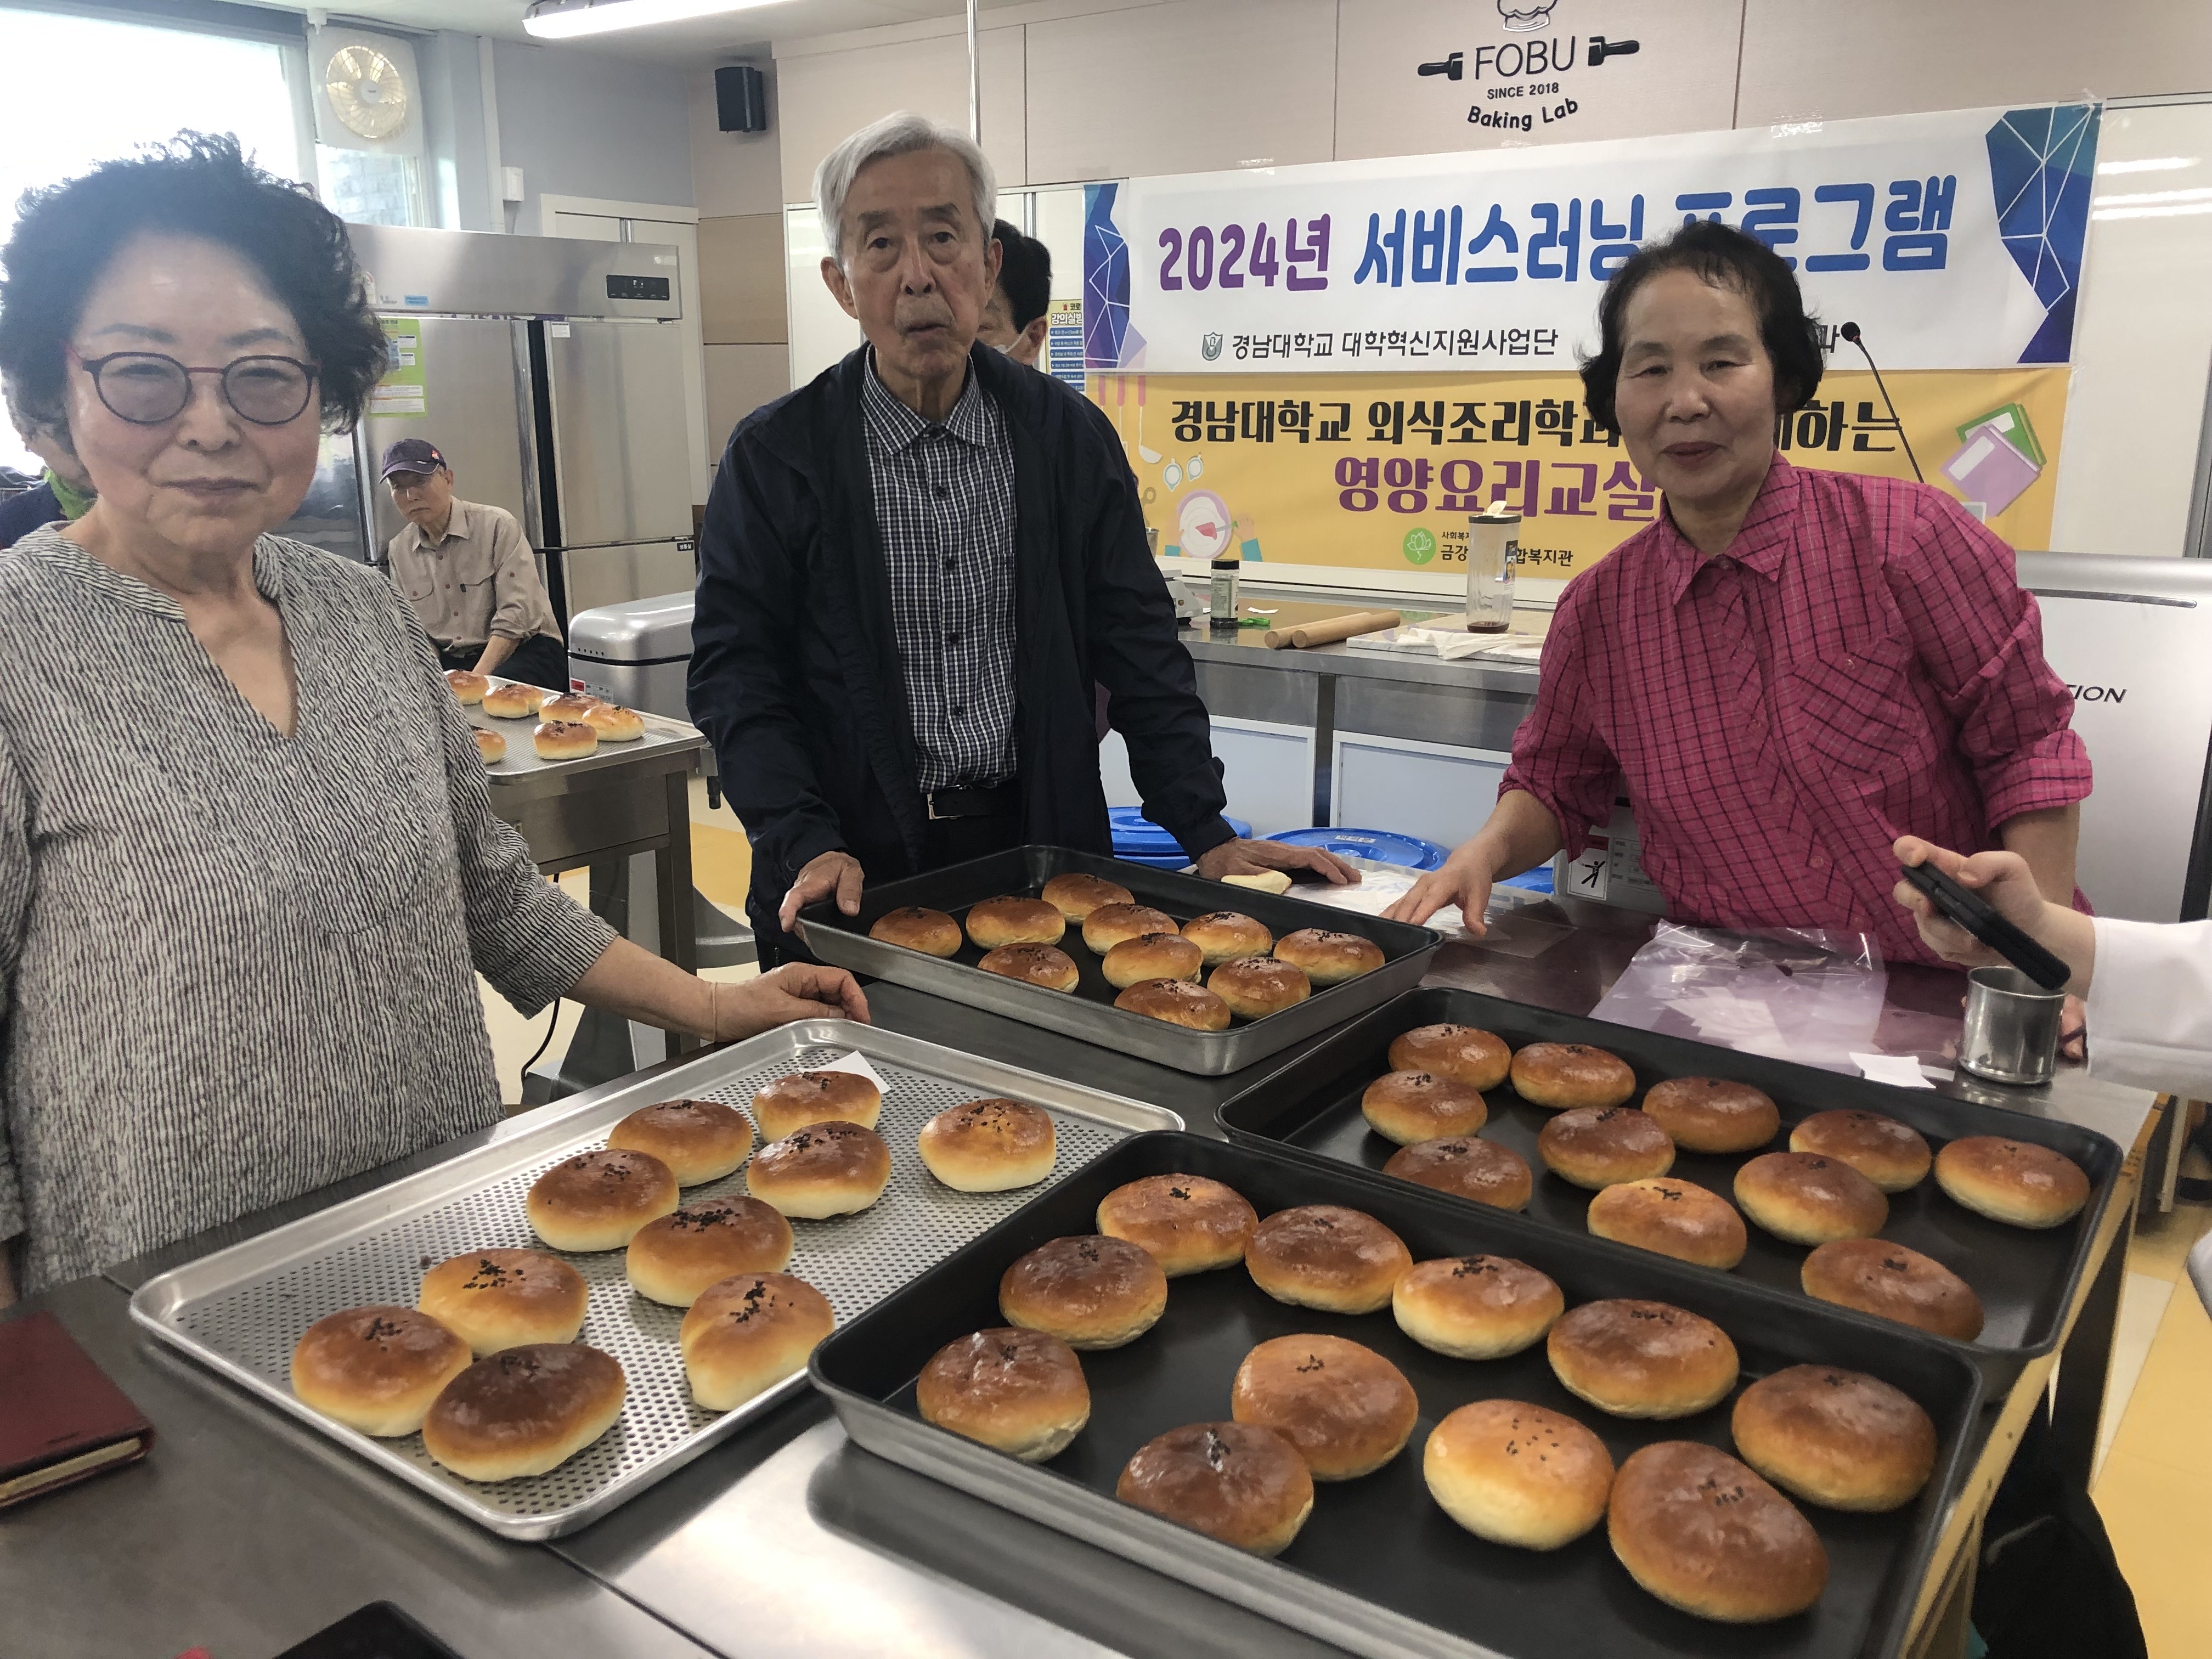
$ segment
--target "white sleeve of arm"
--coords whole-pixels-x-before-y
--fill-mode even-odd
[[[2100,1078],[2192,1099],[2212,1099],[2212,921],[2166,925],[2100,918],[2095,919],[2095,960],[2086,1008],[2092,1073]]]

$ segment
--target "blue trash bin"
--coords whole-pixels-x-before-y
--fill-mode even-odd
[[[1439,868],[1446,860],[1449,850],[1437,843],[1391,831],[1334,827],[1319,827],[1280,832],[1267,838],[1291,844],[1320,848],[1340,857],[1360,858],[1425,872]]]
[[[1114,857],[1157,868],[1181,871],[1193,861],[1170,833],[1145,818],[1138,807],[1109,808],[1109,816]],[[1225,820],[1238,837],[1249,837],[1250,824],[1230,817]]]

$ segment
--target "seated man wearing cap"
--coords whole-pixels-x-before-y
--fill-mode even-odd
[[[408,525],[390,543],[386,555],[392,578],[413,606],[447,668],[492,674],[563,692],[569,688],[565,642],[530,546],[514,515],[499,507],[463,501],[454,494],[454,474],[437,447],[422,439],[396,441],[386,451],[380,471]]]

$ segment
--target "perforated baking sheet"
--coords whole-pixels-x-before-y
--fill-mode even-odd
[[[730,1413],[711,1413],[692,1404],[676,1339],[684,1312],[637,1297],[624,1277],[623,1251],[563,1255],[590,1286],[582,1340],[622,1363],[629,1387],[620,1421],[605,1437],[550,1474],[490,1485],[462,1480],[430,1461],[418,1435],[384,1441],[361,1435],[302,1407],[289,1389],[289,1357],[299,1335],[319,1318],[364,1304],[414,1304],[422,1270],[465,1250],[504,1247],[544,1249],[526,1220],[525,1197],[537,1176],[568,1155],[601,1145],[611,1124],[639,1107],[671,1097],[714,1098],[744,1107],[767,1081],[859,1051],[887,1084],[879,1129],[892,1152],[893,1177],[882,1200],[858,1216],[798,1222],[791,1272],[822,1291],[844,1323],[1034,1197],[1042,1187],[996,1194],[958,1194],[934,1181],[915,1152],[918,1130],[934,1114],[983,1096],[1009,1096],[1046,1108],[1056,1120],[1055,1181],[1133,1132],[1182,1126],[1176,1114],[886,1031],[838,1021],[811,1021],[766,1034],[637,1083],[617,1083],[547,1109],[548,1122],[149,1280],[131,1299],[133,1318],[156,1335],[496,1533],[516,1540],[556,1537],[598,1518],[807,1384],[802,1373]],[[744,1189],[744,1171],[684,1192],[685,1202]]]

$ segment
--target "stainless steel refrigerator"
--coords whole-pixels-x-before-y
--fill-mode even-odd
[[[413,436],[432,441],[453,466],[457,495],[514,512],[542,559],[548,589],[562,621],[586,609],[690,588],[696,573],[682,373],[681,295],[676,251],[664,246],[356,225],[348,230],[393,349],[394,362],[359,429],[328,438],[314,487],[285,532],[362,562],[377,562],[404,522],[377,474],[377,460],[391,442]]]

